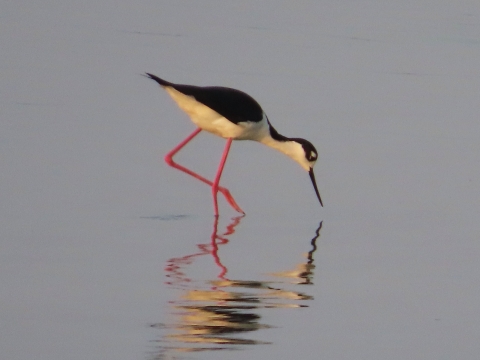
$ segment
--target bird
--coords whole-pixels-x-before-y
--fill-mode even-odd
[[[249,95],[239,90],[227,87],[215,86],[198,86],[172,83],[150,73],[145,73],[145,76],[157,82],[189,117],[197,127],[191,134],[165,155],[165,160],[168,165],[188,174],[211,186],[213,198],[214,216],[219,217],[217,193],[221,192],[235,211],[246,214],[238,205],[227,188],[219,186],[220,180],[231,145],[233,140],[251,140],[259,142],[281,152],[296,161],[309,175],[317,197],[322,207],[323,205],[314,175],[313,168],[318,158],[318,152],[311,142],[301,138],[289,138],[278,133],[257,101]],[[203,130],[226,139],[225,147],[213,182],[173,161],[173,156]]]

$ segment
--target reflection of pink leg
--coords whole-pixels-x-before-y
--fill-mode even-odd
[[[216,199],[216,192],[220,191],[225,197],[227,201],[235,210],[239,212],[244,213],[242,209],[237,205],[233,197],[230,193],[228,189],[218,186],[220,178],[232,139],[227,139],[226,155],[225,150],[218,170],[217,171],[217,176],[214,183],[201,176],[194,172],[178,164],[173,161],[173,156],[179,151],[190,141],[203,130],[198,128],[184,140],[168,153],[166,154],[165,158],[164,158],[167,164],[181,171],[186,173],[203,182],[211,186],[212,186],[212,191],[214,191],[214,197],[215,215],[218,216],[218,207]]]
[[[232,218],[230,223],[226,227],[226,231],[220,235],[218,233],[218,225],[219,217],[214,217],[213,231],[210,237],[211,241],[208,243],[196,244],[200,251],[192,254],[170,259],[165,267],[168,280],[165,284],[181,286],[190,286],[187,284],[192,283],[192,279],[187,276],[185,268],[193,263],[196,257],[202,256],[208,254],[212,254],[215,264],[220,268],[220,272],[217,277],[224,280],[228,270],[226,266],[222,264],[220,257],[218,253],[219,245],[226,245],[229,241],[228,236],[233,235],[243,216],[243,215]]]
[[[221,270],[220,275],[219,273],[218,278],[223,279],[225,280],[225,276],[228,270],[221,262],[220,258],[218,254],[218,248],[217,239],[221,240],[223,244],[228,243],[228,239],[223,239],[218,236],[218,217],[219,219],[218,215],[215,219],[214,224],[214,228],[213,232],[211,236],[211,250],[210,252],[214,259],[215,263]]]

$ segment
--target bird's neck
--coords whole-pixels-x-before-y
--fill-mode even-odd
[[[298,163],[307,171],[309,170],[309,166],[305,162],[305,155],[302,146],[298,143],[280,134],[269,124],[269,133],[260,140],[260,142],[270,147],[279,151],[288,156],[294,160]]]

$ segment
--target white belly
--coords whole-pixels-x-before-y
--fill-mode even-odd
[[[187,113],[190,118],[199,128],[224,138],[232,138],[238,140],[253,140],[260,141],[268,131],[268,126],[265,120],[258,122],[243,122],[238,124],[234,124],[218,113],[194,99],[194,97],[183,94],[171,87],[166,86],[165,89],[181,109]]]

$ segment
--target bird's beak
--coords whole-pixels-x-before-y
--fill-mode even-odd
[[[323,204],[317,187],[313,170],[313,168],[310,168],[309,173],[310,178],[312,182],[314,188],[319,201],[322,207],[323,207]]]

